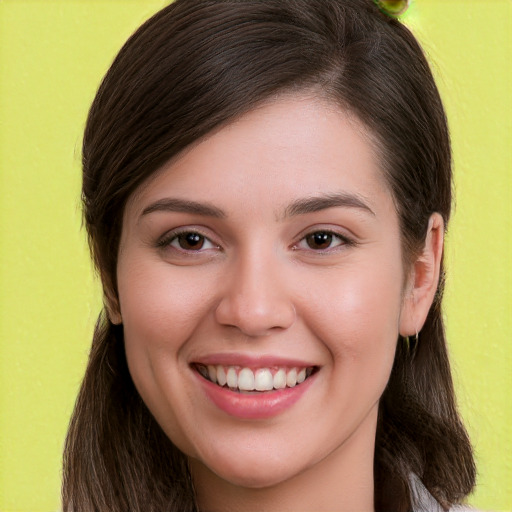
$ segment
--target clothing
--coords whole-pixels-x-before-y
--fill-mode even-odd
[[[410,480],[411,495],[413,507],[413,512],[444,512],[444,510],[441,506],[427,490],[419,478],[415,475],[411,473]],[[467,506],[461,505],[457,505],[452,507],[449,512],[478,512],[477,510]]]

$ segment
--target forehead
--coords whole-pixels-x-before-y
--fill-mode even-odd
[[[329,102],[314,97],[289,95],[279,97],[258,107],[192,145],[150,177],[131,197],[127,206],[128,210],[141,212],[146,204],[169,195],[202,201],[213,201],[227,211],[242,201],[245,209],[265,203],[267,210],[276,213],[299,196],[337,194],[355,194],[370,203],[377,203],[384,198],[390,198],[390,194],[371,135],[354,115]]]

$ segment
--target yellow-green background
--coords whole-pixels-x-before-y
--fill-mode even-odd
[[[80,145],[86,114],[98,83],[121,44],[140,23],[166,3],[162,0],[0,0],[0,511],[51,512],[59,510],[61,451],[67,423],[85,364],[94,321],[100,306],[99,286],[93,278],[80,217]],[[512,511],[512,0],[416,0],[404,19],[418,35],[432,61],[449,114],[454,148],[456,191],[456,208],[448,240],[447,255],[449,275],[446,297],[447,328],[461,408],[475,445],[480,481],[471,502],[484,510]]]

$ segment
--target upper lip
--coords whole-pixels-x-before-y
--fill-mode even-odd
[[[310,361],[306,361],[299,359],[273,355],[259,355],[239,353],[218,353],[216,354],[210,354],[195,358],[191,362],[191,364],[213,365],[232,366],[259,368],[284,367],[296,367],[303,368],[319,366]]]

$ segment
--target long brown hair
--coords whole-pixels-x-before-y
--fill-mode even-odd
[[[372,0],[177,0],[147,21],[124,45],[104,79],[91,107],[83,141],[83,206],[92,254],[102,279],[107,303],[117,296],[116,267],[124,204],[137,187],[172,157],[208,133],[281,92],[311,90],[355,114],[373,135],[400,219],[404,258],[408,262],[424,243],[430,214],[438,211],[448,223],[451,204],[451,150],[444,109],[427,62],[417,41],[404,25],[381,12]],[[158,511],[195,511],[194,492],[185,457],[166,437],[137,393],[126,365],[122,326],[113,325],[103,312],[97,323],[88,365],[69,428],[64,455],[63,511]],[[411,508],[410,474],[414,472],[445,509],[463,499],[474,487],[475,469],[470,442],[457,412],[443,326],[441,307],[443,278],[417,343],[399,337],[392,374],[380,402],[375,454],[375,510],[402,512]]]

